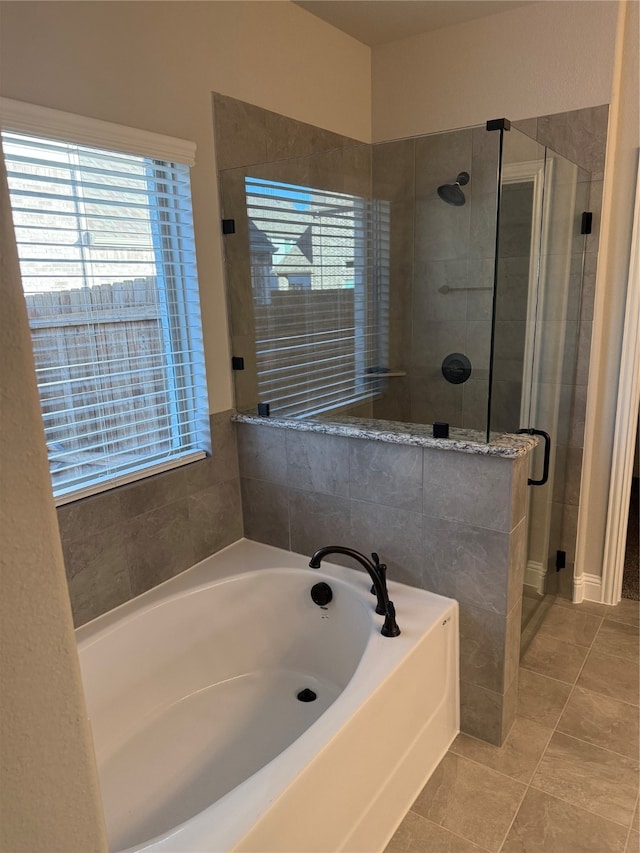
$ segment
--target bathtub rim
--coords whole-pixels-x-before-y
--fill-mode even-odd
[[[192,566],[75,628],[74,632],[78,648],[96,631],[101,634],[122,619],[126,619],[151,605],[159,604],[185,592],[195,592],[227,578],[248,574],[263,568],[257,563],[261,555],[279,556],[278,562],[269,568],[309,569],[318,580],[324,575],[323,568],[329,568],[331,578],[337,571],[338,577],[349,583],[355,577],[367,578],[367,574],[356,567],[344,566],[329,560],[324,560],[320,569],[312,569],[307,565],[311,557],[243,537],[204,558]],[[394,580],[389,575],[388,580],[389,593],[393,593],[395,586],[407,587],[420,594],[446,602],[451,602],[455,599]],[[224,564],[223,558],[236,553],[244,561],[231,574]],[[307,560],[301,566],[300,560]]]
[[[117,853],[153,850],[173,850],[172,843],[181,843],[181,835],[192,827],[214,818],[212,810],[222,811],[229,801],[242,796],[248,788],[252,805],[257,800],[256,807],[250,805],[249,825],[255,824],[286,791],[285,785],[277,787],[274,796],[262,802],[253,795],[264,783],[290,775],[288,771],[282,773],[280,766],[286,756],[303,741],[308,763],[332,742],[341,729],[335,726],[350,707],[352,715],[362,706],[362,696],[369,698],[384,689],[389,678],[416,650],[418,646],[438,626],[438,619],[433,619],[414,636],[405,634],[403,642],[396,644],[395,638],[383,638],[379,632],[383,618],[375,616],[372,599],[370,635],[366,642],[362,656],[347,687],[362,675],[357,691],[348,692],[346,688],[322,716],[271,761],[222,797],[191,818],[166,832]],[[370,579],[364,572],[325,561],[321,570],[310,570],[306,556],[242,538],[183,572],[76,629],[79,651],[108,636],[112,631],[142,615],[176,599],[195,594],[231,578],[239,579],[265,569],[280,569],[311,572],[310,578],[326,578],[360,588],[359,592],[368,594]],[[455,600],[421,589],[389,581],[390,595],[401,601],[407,594],[418,608],[421,600],[427,602],[441,614],[455,613],[456,629],[458,605]],[[382,658],[396,658],[381,678],[375,673],[363,671],[363,665],[371,654],[378,654]],[[246,835],[246,829],[232,826],[222,832],[224,849],[231,849]],[[402,654],[395,653],[405,644],[409,645]],[[234,557],[232,569],[227,561],[230,554]],[[403,609],[401,604],[398,612],[400,624]],[[299,772],[294,770],[293,781]],[[247,824],[245,813],[242,821]]]

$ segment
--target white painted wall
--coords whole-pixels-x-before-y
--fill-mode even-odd
[[[3,363],[0,372],[0,455],[2,459],[2,488],[0,492],[0,529],[3,533],[0,560],[1,617],[0,622],[0,668],[2,688],[0,696],[0,850],[16,853],[91,853],[107,849],[92,738],[85,707],[58,528],[51,487],[25,304],[23,299],[3,161],[0,148],[0,342]]]
[[[597,276],[585,434],[585,448],[582,479],[575,581],[578,588],[591,583],[591,597],[617,603],[618,589],[614,590],[611,576],[615,542],[610,540],[605,551],[606,526],[613,530],[618,524],[618,520],[607,516],[612,503],[609,493],[614,449],[615,420],[631,250],[634,206],[640,145],[640,4],[636,1],[620,4],[615,64],[603,193],[600,246]],[[598,587],[604,561],[604,585]]]
[[[617,4],[608,0],[585,0],[558,2],[546,1],[372,48],[372,137],[376,141],[434,132],[484,123],[488,119],[504,116],[514,120],[610,103]]]
[[[228,410],[233,404],[219,221],[218,191],[215,172],[210,92],[217,91],[363,141],[370,141],[370,49],[288,2],[168,2],[0,2],[0,94],[14,99],[192,140],[197,144],[197,163],[192,172],[192,189],[210,407],[212,412]]]

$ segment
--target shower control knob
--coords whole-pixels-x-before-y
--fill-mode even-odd
[[[462,384],[468,380],[472,371],[471,363],[465,354],[459,353],[451,353],[443,360],[441,368],[442,374],[447,382],[454,384]]]

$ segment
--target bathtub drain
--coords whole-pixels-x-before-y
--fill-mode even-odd
[[[317,698],[317,694],[312,690],[306,687],[297,694],[297,699],[302,702],[312,702]]]

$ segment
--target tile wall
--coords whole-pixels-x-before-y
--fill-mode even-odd
[[[486,429],[489,355],[497,192],[498,134],[487,133],[484,128],[475,128],[373,145],[372,150],[372,195],[391,201],[390,270],[390,369],[407,372],[407,377],[389,380],[385,396],[374,403],[375,417],[422,423],[441,421],[467,428]],[[472,376],[465,384],[453,385],[444,379],[441,369],[444,358],[451,353],[465,353],[472,363]],[[468,203],[459,207],[448,205],[437,196],[437,186],[453,182],[462,170],[472,175],[463,191]]]
[[[213,455],[206,459],[115,489],[59,507],[57,511],[74,622],[78,626],[159,584],[242,537],[242,512],[235,432],[230,419],[231,411],[211,415]]]
[[[480,128],[373,145],[372,194],[392,200],[390,366],[407,372],[407,377],[389,380],[387,394],[374,404],[375,417],[422,422],[443,421],[481,429],[486,421],[487,365],[493,272],[493,227],[495,216],[490,197],[495,188],[497,135]],[[588,376],[608,114],[608,105],[514,122],[514,127],[577,164],[591,179],[586,194],[580,186],[580,203],[593,212],[593,233],[587,237],[583,268],[581,245],[571,259],[572,277],[570,299],[579,301],[576,323],[567,324],[566,353],[557,355],[568,363],[563,373],[561,424],[557,438],[555,487],[551,495],[536,494],[537,502],[551,500],[552,542],[567,553],[567,569],[559,574],[560,592],[571,599],[575,556]],[[513,232],[500,260],[499,275],[508,299],[499,300],[497,308],[495,379],[493,393],[494,430],[512,429],[519,416],[524,329],[521,301],[528,285],[528,254],[523,235],[518,233],[519,211],[526,199],[514,191],[509,199]],[[438,184],[454,180],[456,170],[468,169],[472,178],[464,190],[468,204],[458,209],[444,204],[434,195]],[[471,378],[461,386],[445,382],[439,369],[444,355],[457,351],[468,355],[474,368]]]
[[[456,598],[460,602],[462,725],[464,732],[500,744],[512,724],[515,712],[526,529],[525,525],[527,458],[513,460],[277,428],[266,425],[237,424],[245,537],[310,556],[319,547],[332,544],[346,545],[367,553],[377,551],[389,568],[389,578]]]
[[[490,196],[494,188],[498,136],[480,128],[371,145],[370,176],[362,144],[218,94],[214,99],[218,169],[241,172],[243,165],[275,161],[274,177],[284,179],[296,158],[316,162],[315,177],[330,178],[337,190],[340,172],[354,167],[359,192],[370,179],[373,195],[391,202],[390,367],[408,375],[389,379],[384,396],[374,402],[372,412],[360,411],[357,415],[406,421],[431,422],[438,419],[475,428],[484,426],[487,394],[486,365],[493,270],[492,253],[488,251],[495,219]],[[563,594],[571,596],[575,553],[588,374],[608,112],[607,105],[514,122],[516,128],[574,162],[591,175],[588,207],[594,213],[593,232],[587,239],[584,272],[576,271],[576,294],[581,303],[572,344],[578,351],[563,379],[566,404],[561,415],[565,429],[558,443],[556,488],[552,496],[555,529],[551,537],[567,555],[567,570],[559,575]],[[237,409],[253,408],[257,399],[250,303],[250,291],[245,242],[236,236],[225,241],[233,353],[245,356],[246,371],[235,373]],[[470,380],[459,387],[445,382],[439,370],[443,356],[456,350],[468,354],[475,368]],[[471,204],[454,209],[434,196],[437,185],[451,181],[465,168],[472,176],[464,191]],[[520,254],[504,259],[502,276],[515,290],[512,308],[525,275]],[[516,393],[506,377],[494,393],[494,404],[508,413]],[[521,336],[511,340],[516,349],[521,345]],[[504,322],[511,320],[505,302]]]

